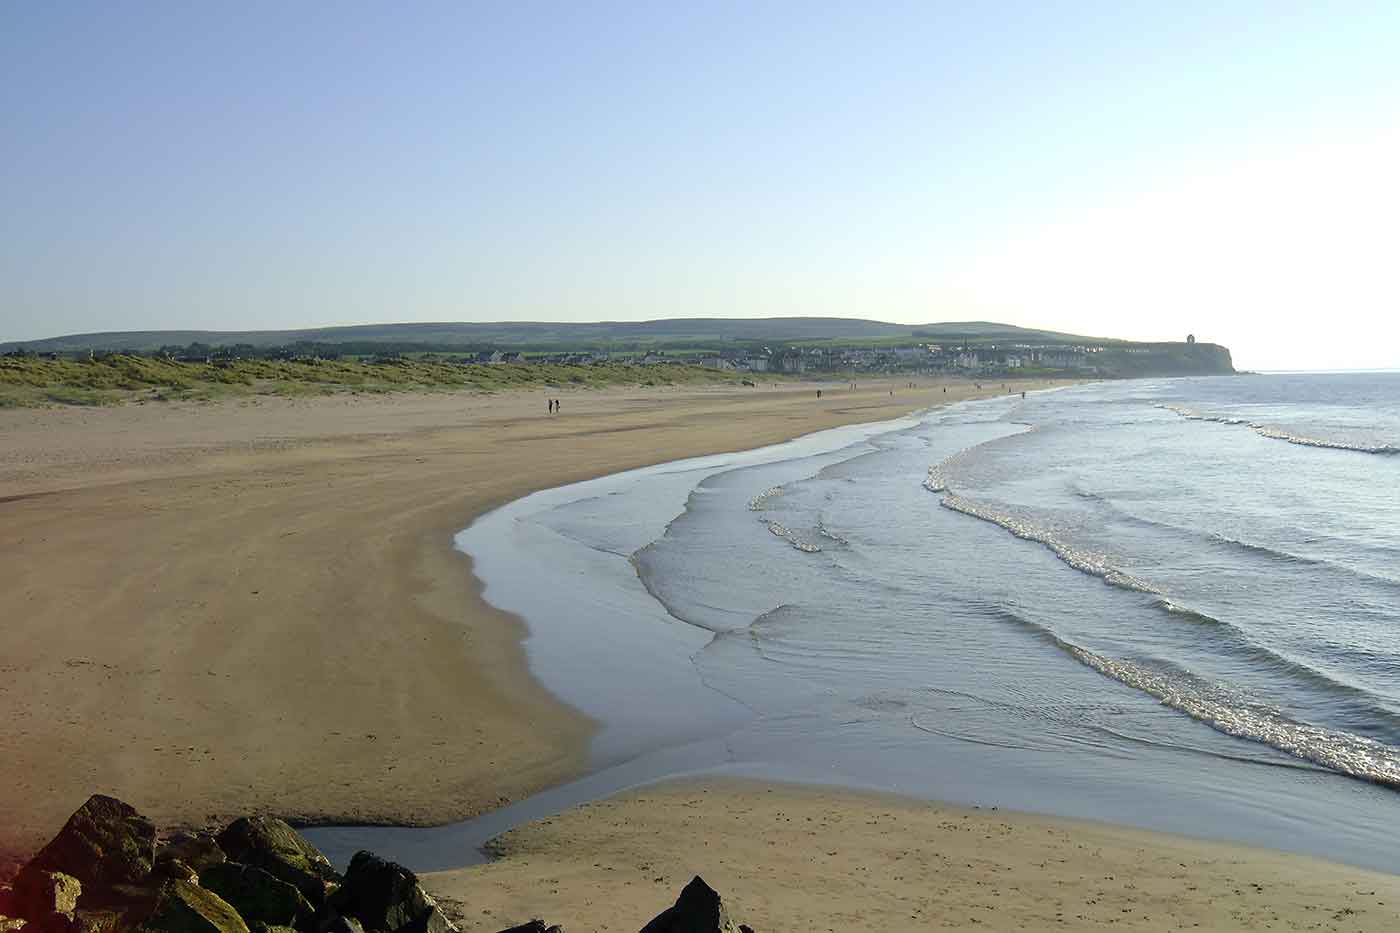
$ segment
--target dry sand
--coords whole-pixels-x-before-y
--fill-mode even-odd
[[[570,931],[607,930],[632,933],[671,902],[688,879],[699,873],[724,896],[732,917],[761,931],[844,931],[958,927],[985,930],[1083,929],[1102,926],[1143,930],[1400,930],[1400,878],[1296,856],[1108,826],[987,810],[969,810],[877,795],[742,782],[668,784],[589,804],[516,830],[497,840],[502,859],[485,866],[423,876],[466,931],[495,931],[537,915]]]
[[[820,402],[811,387],[524,392],[506,395],[411,395],[0,411],[0,723],[0,851],[22,851],[46,840],[92,791],[123,797],[163,824],[199,824],[257,810],[309,821],[441,823],[476,814],[577,773],[593,724],[544,693],[524,670],[519,622],[482,604],[467,559],[451,548],[452,535],[484,510],[537,489],[679,457],[758,446],[839,424],[879,420],[975,392],[966,381],[909,390],[870,382],[855,392],[828,385]],[[548,395],[563,397],[561,415],[545,415]]]

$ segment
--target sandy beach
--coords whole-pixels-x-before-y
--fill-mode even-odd
[[[563,413],[548,418],[543,393],[361,397],[0,412],[0,572],[10,611],[0,637],[0,696],[9,726],[0,733],[3,847],[16,855],[43,841],[90,792],[126,798],[166,826],[207,824],[254,810],[301,820],[436,824],[472,816],[579,773],[593,723],[550,698],[527,674],[520,645],[523,625],[480,601],[468,559],[451,548],[452,535],[485,510],[537,489],[665,460],[766,444],[839,424],[879,420],[978,393],[966,382],[911,390],[872,385],[857,391],[806,386],[736,390],[621,390],[563,394]],[[1015,929],[1112,924],[1144,929],[1392,929],[1400,918],[1400,878],[1280,853],[996,810],[967,810],[867,793],[723,781],[674,783],[595,802],[517,829],[499,840],[497,862],[424,878],[468,930],[495,930],[537,915],[574,929],[637,930],[699,872],[726,896],[736,917],[761,929],[882,929],[897,924]]]
[[[579,769],[592,724],[539,689],[523,666],[520,623],[480,602],[467,558],[452,549],[452,535],[483,511],[531,491],[655,462],[770,443],[832,426],[891,418],[921,407],[978,394],[971,383],[928,384],[916,390],[870,382],[854,392],[827,385],[819,402],[812,386],[368,396],[0,411],[0,586],[8,600],[7,623],[0,632],[0,701],[7,725],[0,733],[0,846],[19,853],[41,842],[93,791],[125,798],[164,824],[203,824],[246,811],[274,812],[296,820],[435,824],[465,818],[558,781]],[[562,396],[561,414],[546,416],[547,396]]]
[[[425,875],[425,885],[450,907],[465,931],[494,931],[536,915],[568,929],[640,930],[697,872],[723,895],[732,917],[761,931],[973,928],[978,930],[1081,929],[1104,926],[1143,930],[1394,930],[1400,923],[1400,876],[1373,873],[1303,857],[1085,822],[1065,821],[988,809],[964,809],[867,793],[735,781],[673,783],[598,801],[512,831],[498,841],[499,860],[473,869]]]

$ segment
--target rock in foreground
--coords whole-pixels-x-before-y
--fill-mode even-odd
[[[152,914],[140,927],[141,933],[249,933],[249,928],[233,907],[212,892],[192,883],[181,881],[171,881],[162,888]]]
[[[79,880],[85,888],[100,889],[122,884],[139,884],[149,876],[152,868],[155,836],[155,826],[130,806],[114,798],[95,794],[72,815],[60,832],[21,870],[16,887],[21,885],[26,874],[46,871],[63,873]]]
[[[501,931],[501,933],[564,933],[563,928],[557,925],[547,925],[543,920],[537,919],[533,919],[524,924]]]
[[[261,869],[274,877],[295,887],[313,907],[320,907],[325,901],[328,885],[338,884],[341,880],[325,856],[303,838],[287,822],[271,817],[252,817],[238,819],[216,837],[219,846],[229,860]]]
[[[248,925],[260,923],[270,926],[298,926],[312,917],[315,910],[296,887],[275,877],[258,867],[231,862],[225,862],[207,867],[198,877],[198,883],[230,904]]]
[[[409,869],[365,851],[356,853],[343,879],[324,856],[283,820],[267,817],[240,818],[215,837],[179,833],[156,848],[155,826],[132,807],[113,798],[96,795],[75,812],[57,836],[20,870],[13,885],[0,887],[0,933],[459,933],[456,927]],[[684,889],[675,903],[645,926],[642,933],[754,933],[731,920],[719,895],[697,875]],[[532,920],[501,933],[563,933],[563,928]]]
[[[367,851],[360,851],[353,857],[341,887],[329,901],[329,906],[340,915],[358,921],[366,931],[386,933],[455,933],[456,928],[422,887],[414,873],[400,865],[382,859]]]
[[[715,891],[697,875],[684,889],[674,905],[661,913],[644,927],[640,933],[753,933],[748,927],[742,927],[731,920],[719,894]]]

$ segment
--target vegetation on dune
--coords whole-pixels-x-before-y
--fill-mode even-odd
[[[119,354],[82,361],[12,356],[0,357],[0,407],[62,405],[100,405],[139,400],[204,400],[243,395],[321,395],[342,392],[383,393],[401,391],[497,391],[510,388],[543,387],[596,387],[618,385],[727,384],[738,381],[734,374],[681,365],[639,367],[620,363],[589,364],[471,365],[456,362],[398,359],[369,362],[342,360],[237,360],[201,363]]]
[[[141,331],[80,334],[13,343],[0,342],[0,351],[19,348],[66,353],[91,349],[118,352],[152,352],[164,345],[206,344],[215,347],[243,344],[252,347],[293,346],[336,347],[341,354],[401,352],[458,352],[508,348],[528,352],[629,351],[760,348],[766,345],[810,345],[877,346],[922,340],[986,343],[1026,341],[1075,344],[1101,342],[1093,338],[989,322],[946,322],[914,326],[858,319],[810,317],[740,319],[671,319],[637,322],[552,323],[530,322],[385,324],[275,331]]]

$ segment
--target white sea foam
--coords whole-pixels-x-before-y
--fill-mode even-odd
[[[1236,417],[1206,414],[1186,407],[1172,404],[1158,404],[1156,408],[1171,411],[1188,420],[1245,426],[1261,436],[1271,439],[1284,441],[1295,445],[1382,455],[1400,454],[1400,446],[1389,444],[1368,444],[1332,438],[1320,438],[1297,434],[1266,424]]]
[[[1141,667],[1125,661],[1108,658],[1072,644],[1062,643],[1070,654],[1097,671],[1145,693],[1225,734],[1258,742],[1347,775],[1400,789],[1400,749],[1355,734],[1292,721],[1273,708],[1250,702],[1234,692]]]
[[[779,486],[773,486],[753,497],[749,500],[747,506],[750,511],[761,511],[767,508],[770,500],[783,494],[783,487]]]
[[[1112,566],[1104,555],[1070,545],[1050,530],[1031,521],[970,500],[948,490],[941,503],[946,508],[998,525],[1017,537],[1044,545],[1069,566],[1084,573],[1101,578],[1107,583],[1125,589],[1154,594],[1160,592],[1150,584]]]
[[[762,519],[764,523],[772,534],[787,541],[793,548],[806,553],[817,553],[823,551],[820,546],[803,539],[794,531],[776,520],[768,519]]]

